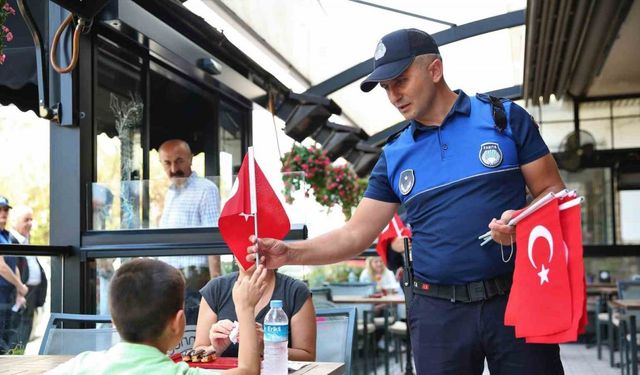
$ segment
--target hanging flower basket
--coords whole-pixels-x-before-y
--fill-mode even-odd
[[[366,181],[358,178],[348,165],[342,165],[334,166],[324,151],[316,146],[306,147],[299,144],[294,144],[291,150],[285,154],[281,160],[283,165],[281,171],[283,173],[284,189],[283,193],[287,202],[291,204],[294,200],[293,195],[296,191],[303,189],[307,198],[312,190],[316,201],[327,208],[339,205],[347,219],[351,218],[352,211],[357,205],[361,198],[366,186]],[[304,172],[304,177],[300,174],[290,174],[290,172]]]
[[[0,65],[4,63],[6,57],[3,51],[6,43],[13,41],[13,35],[9,28],[5,26],[5,22],[9,15],[15,15],[16,11],[10,6],[6,0],[0,0]]]

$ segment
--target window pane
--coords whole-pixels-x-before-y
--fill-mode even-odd
[[[201,176],[195,174],[187,178],[161,178],[153,180],[129,181],[117,183],[93,183],[90,187],[92,194],[92,214],[91,218],[94,230],[107,230],[157,228],[174,228],[215,227],[222,207],[219,192],[220,180],[219,176]],[[139,226],[122,226],[122,215],[114,203],[120,201],[122,192],[135,192],[137,201],[133,202],[138,208],[144,205],[147,213],[147,218],[144,228],[139,221]],[[226,186],[231,186],[231,181],[225,181]],[[142,198],[146,195],[146,203]]]
[[[550,122],[565,121],[573,121],[574,115],[573,106],[573,102],[569,100],[565,100],[557,101],[553,96],[549,103],[542,106],[541,111],[542,113],[541,118],[541,122],[546,123]]]
[[[247,127],[246,120],[247,113],[246,110],[233,107],[227,102],[221,101],[219,116],[219,151],[231,155],[231,164],[233,173],[237,173],[242,162],[242,130]],[[221,160],[221,170],[222,168],[222,158]]]
[[[585,131],[587,133],[585,139],[581,138],[580,143],[582,146],[595,140],[595,150],[612,149],[612,143],[611,120],[607,118],[606,119],[581,120],[580,124],[581,136],[582,138]]]
[[[584,258],[586,278],[588,282],[598,282],[598,276],[601,271],[608,271],[611,278],[611,282],[615,282],[621,280],[629,280],[635,275],[640,275],[640,258],[636,257],[616,257],[613,253],[611,257]]]
[[[574,126],[573,122],[561,122],[559,123],[544,123],[540,124],[540,128],[541,134],[545,142],[549,148],[551,152],[557,152],[561,151],[561,145],[564,138],[574,131]]]
[[[640,231],[637,230],[640,228],[640,190],[623,190],[619,192],[619,207],[620,213],[618,222],[620,223],[620,242],[625,245],[640,244]]]
[[[594,168],[590,169],[585,169],[575,173],[561,171],[561,175],[568,189],[576,190],[579,195],[583,195],[586,198],[582,208],[583,243],[586,245],[608,245],[613,244],[613,237],[611,204],[611,174],[609,169],[601,168]]]
[[[629,99],[619,100],[613,101],[613,114],[615,117],[624,116],[640,116],[640,97],[635,99]]]
[[[625,118],[615,118],[613,122],[614,132],[614,146],[616,149],[629,148],[636,148],[640,147],[640,131],[638,131],[640,124],[640,117],[627,117]]]
[[[598,102],[581,103],[579,106],[579,112],[580,120],[591,119],[606,119],[611,117],[611,101],[596,101]]]
[[[163,142],[173,139],[180,139],[187,142],[194,156],[192,167],[200,176],[207,175],[218,175],[217,125],[217,96],[212,92],[191,81],[184,78],[175,71],[152,61],[150,67],[150,150],[158,150]],[[149,161],[150,167],[150,179],[154,180],[167,177],[155,153],[151,152]]]
[[[139,181],[143,178],[142,131],[143,117],[145,104],[142,97],[142,62],[140,58],[115,45],[100,41],[97,45],[97,85],[94,103],[94,113],[97,131],[96,147],[97,182],[119,187],[118,200],[113,201],[113,191],[102,191],[96,192],[104,204],[110,204],[117,216],[118,227],[125,229],[139,228],[141,224],[140,199],[139,184],[133,181]],[[103,223],[95,222],[95,229],[102,229]]]

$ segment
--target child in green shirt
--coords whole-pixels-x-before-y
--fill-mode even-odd
[[[180,341],[183,335],[185,326],[184,295],[185,286],[182,274],[172,266],[154,259],[136,259],[124,264],[115,274],[111,282],[109,296],[109,303],[112,320],[120,336],[122,341],[106,351],[96,352],[84,352],[49,372],[53,374],[136,374],[144,373],[157,374],[204,374],[219,373],[218,371],[191,368],[184,362],[174,363],[165,353],[175,347]],[[232,295],[240,324],[244,327],[255,327],[254,309],[265,288],[266,271],[261,265],[252,276],[239,279],[234,285]],[[260,362],[256,329],[243,329],[240,334],[243,344],[240,348],[237,368],[224,371],[224,375],[251,375],[260,373]]]

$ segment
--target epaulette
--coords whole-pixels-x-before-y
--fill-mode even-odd
[[[484,102],[492,105],[492,116],[494,120],[495,126],[498,132],[502,132],[506,129],[507,123],[507,119],[503,103],[507,99],[503,99],[495,97],[490,95],[477,93],[475,97]]]
[[[389,144],[390,143],[399,137],[401,133],[411,125],[411,122],[408,123],[408,124],[401,129],[389,136],[386,141],[385,144]]]

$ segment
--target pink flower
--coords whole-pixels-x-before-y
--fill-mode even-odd
[[[5,5],[3,7],[4,10],[9,13],[13,15],[17,14],[16,13],[16,11],[11,7],[9,3],[5,3]]]
[[[8,32],[5,37],[7,41],[7,42],[11,42],[13,39],[13,34],[10,32]]]
[[[0,65],[4,63],[5,62],[6,56],[5,54],[0,54]]]
[[[3,32],[6,33],[10,32],[10,29],[4,25],[2,25],[2,27],[1,27]]]

